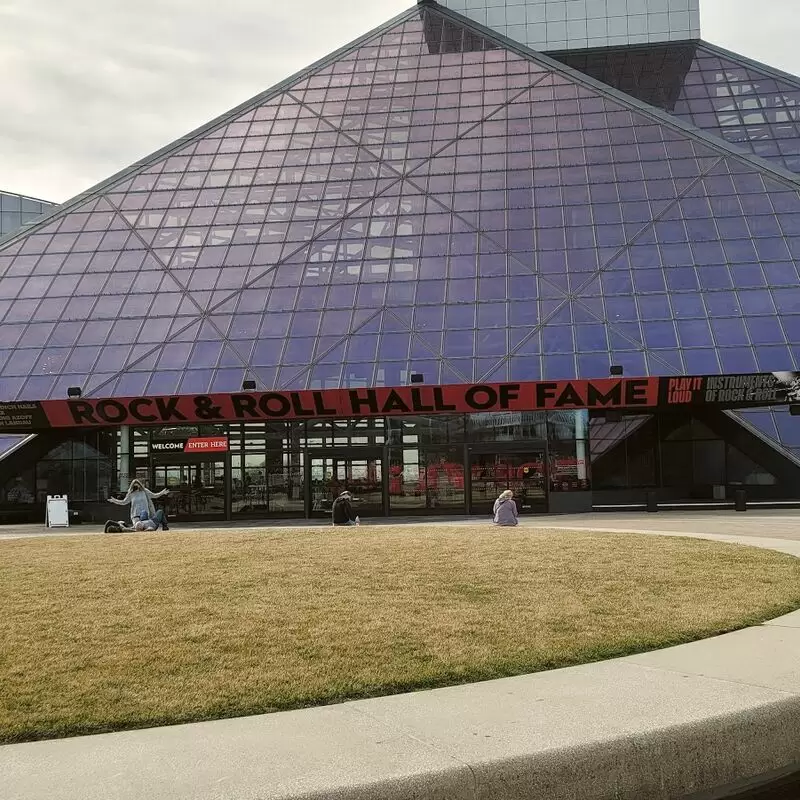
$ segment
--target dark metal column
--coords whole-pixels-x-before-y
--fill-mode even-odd
[[[225,497],[224,506],[225,519],[229,521],[232,520],[232,455],[229,447],[224,456],[225,473],[224,484]]]
[[[470,449],[468,443],[463,444],[463,464],[464,486],[464,513],[469,516],[472,506],[472,477],[471,468]]]

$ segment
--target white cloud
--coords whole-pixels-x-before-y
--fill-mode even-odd
[[[800,16],[797,12],[797,0],[769,0],[759,3],[749,0],[700,0],[702,37],[707,41],[795,75],[800,75],[800,53],[797,48],[797,41],[800,34]]]
[[[294,73],[413,4],[413,0],[296,0],[285,2],[254,0],[103,0],[0,0],[0,72],[3,76],[3,114],[0,123],[0,188],[58,201],[66,199]],[[704,39],[789,71],[800,74],[800,56],[796,50],[800,21],[794,11],[795,0],[774,0],[760,5],[755,15],[752,0],[702,0]]]
[[[60,202],[275,84],[410,6],[409,0],[384,0],[374,3],[352,0],[298,0],[288,3],[236,0],[221,3],[208,0],[104,0],[0,0],[0,72],[3,76],[3,114],[0,123],[0,188]]]

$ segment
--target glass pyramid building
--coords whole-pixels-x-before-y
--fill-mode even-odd
[[[626,375],[659,376],[796,370],[800,365],[800,81],[697,40],[541,54],[443,6],[424,2],[354,43],[65,204],[34,227],[0,241],[0,401],[64,398],[68,387],[80,386],[86,398],[238,391],[247,379],[263,390],[405,385],[413,372],[436,384],[606,377],[611,363],[623,366]],[[735,418],[789,457],[800,457],[800,429],[786,413],[758,409]]]

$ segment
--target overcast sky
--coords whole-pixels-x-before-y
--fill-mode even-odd
[[[258,93],[414,4],[409,0],[0,0],[0,188],[61,202]],[[709,41],[800,75],[800,18],[796,0],[701,0],[703,35]]]

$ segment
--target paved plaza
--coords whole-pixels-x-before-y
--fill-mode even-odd
[[[722,536],[737,536],[800,541],[800,510],[755,510],[742,513],[726,510],[711,511],[667,511],[655,513],[630,512],[600,513],[573,515],[523,516],[520,521],[521,526],[534,528],[693,534],[712,534]],[[230,530],[267,528],[271,530],[310,527],[324,529],[330,525],[326,520],[276,520],[210,523],[171,524],[171,531],[200,530]],[[5,539],[37,536],[94,535],[103,534],[102,526],[93,524],[80,525],[69,528],[47,528],[42,525],[0,525],[0,540]],[[485,521],[488,527],[491,523],[487,517],[400,517],[363,520],[364,526],[403,525],[462,525]]]

